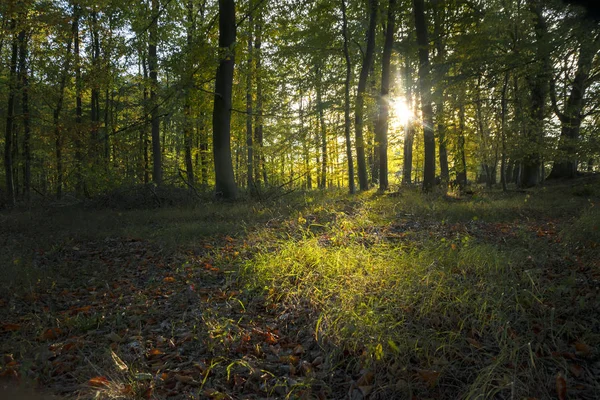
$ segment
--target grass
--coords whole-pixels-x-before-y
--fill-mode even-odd
[[[367,192],[352,197],[340,191],[299,193],[261,204],[245,201],[234,204],[212,203],[194,207],[173,207],[154,210],[107,210],[33,211],[1,215],[3,228],[0,239],[5,250],[0,256],[7,278],[3,287],[33,293],[38,285],[76,285],[82,271],[99,268],[91,261],[82,261],[81,270],[66,269],[60,261],[84,240],[101,242],[107,238],[140,238],[156,244],[155,253],[181,254],[183,265],[195,265],[188,255],[199,251],[226,275],[209,283],[223,285],[239,294],[227,295],[227,308],[205,309],[192,326],[216,364],[200,381],[209,388],[218,378],[227,381],[237,373],[273,377],[266,395],[295,398],[317,395],[329,397],[489,399],[556,398],[556,382],[564,377],[573,398],[591,399],[600,397],[600,384],[594,379],[600,345],[599,297],[596,286],[600,278],[598,247],[600,240],[600,209],[597,182],[570,187],[552,186],[525,193],[480,192],[468,197],[437,193],[424,195],[413,189],[387,195]],[[254,334],[268,336],[275,327],[293,343],[317,342],[308,360],[283,368],[291,376],[287,380],[251,362],[269,361],[268,350],[255,343],[252,357],[232,358],[230,349],[249,339],[248,326],[257,326],[264,320],[272,321]],[[116,325],[116,319],[102,320],[94,313],[68,317],[65,328],[80,332]],[[48,270],[39,268],[40,249],[46,259],[57,259]],[[154,290],[163,282],[159,277],[146,284]],[[172,322],[174,332],[186,319]],[[135,302],[148,303],[147,297]]]

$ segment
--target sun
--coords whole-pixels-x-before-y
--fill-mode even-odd
[[[395,97],[390,101],[392,118],[397,126],[401,127],[405,127],[414,117],[412,110],[407,106],[406,99],[403,97]]]

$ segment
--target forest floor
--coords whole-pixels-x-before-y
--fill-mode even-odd
[[[416,188],[383,195],[371,192],[350,196],[340,192],[292,193],[269,202],[216,203],[145,210],[90,209],[80,206],[0,213],[0,387],[19,384],[50,396],[104,399],[248,399],[271,398],[334,399],[600,399],[600,181],[585,178],[571,184],[552,184],[536,190],[508,193],[477,191],[471,195],[420,194]]]

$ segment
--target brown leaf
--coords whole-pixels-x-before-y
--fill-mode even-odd
[[[556,389],[557,395],[559,400],[566,400],[567,396],[567,384],[566,380],[560,372],[556,375]]]
[[[159,349],[154,348],[150,350],[148,354],[149,357],[154,357],[159,356],[164,354],[164,352]]]
[[[7,323],[8,324],[4,324],[0,327],[0,331],[1,330],[5,332],[12,331],[16,331],[20,329],[21,327],[21,325],[19,324]]]
[[[419,370],[418,373],[419,378],[423,381],[429,385],[429,387],[433,387],[435,386],[440,375],[441,374],[437,371],[431,370]]]
[[[96,376],[98,377],[91,378],[88,382],[88,383],[90,386],[99,387],[103,387],[109,384],[109,380],[106,377],[102,376]]]
[[[63,333],[62,329],[58,328],[50,328],[45,331],[44,331],[40,337],[41,340],[52,340],[56,339],[63,334]]]
[[[582,366],[577,364],[571,364],[569,367],[570,372],[577,378],[578,378],[583,374],[584,370]]]
[[[174,282],[177,280],[174,277],[170,276],[163,278],[164,283],[165,282]]]
[[[575,344],[576,354],[580,356],[586,357],[590,355],[592,352],[593,348],[587,344],[581,341],[577,341]]]
[[[481,343],[475,339],[471,338],[467,338],[467,341],[474,347],[478,349],[481,349],[483,347]]]

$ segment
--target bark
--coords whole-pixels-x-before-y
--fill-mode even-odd
[[[317,109],[319,121],[320,135],[318,142],[320,141],[321,148],[320,149],[321,153],[320,162],[320,173],[318,181],[320,190],[326,188],[328,156],[327,147],[327,132],[324,115],[324,105],[322,99],[322,73],[321,66],[317,64],[316,71],[316,93]]]
[[[565,104],[562,113],[559,109],[557,104],[554,83],[551,84],[551,98],[554,111],[561,123],[561,133],[559,145],[559,149],[562,157],[555,161],[551,172],[548,179],[569,178],[573,178],[577,176],[577,168],[578,162],[576,156],[577,145],[580,135],[580,128],[582,123],[583,117],[582,113],[585,102],[585,93],[590,84],[589,78],[593,60],[598,50],[600,43],[600,35],[593,42],[583,38],[583,42],[580,46],[577,69],[572,84],[570,92]]]
[[[530,102],[530,106],[529,123],[527,124],[526,135],[528,154],[525,155],[522,164],[520,187],[530,187],[538,185],[541,180],[541,157],[540,153],[543,142],[546,108],[546,100],[549,90],[549,80],[550,62],[548,53],[545,48],[547,35],[547,24],[543,15],[541,0],[529,0],[530,8],[536,18],[535,29],[537,51],[536,58],[538,61],[530,74],[527,78],[531,93]]]
[[[31,177],[31,154],[30,143],[31,133],[29,107],[29,88],[28,67],[27,63],[28,55],[28,39],[24,30],[19,33],[19,80],[22,92],[21,99],[21,105],[24,131],[23,142],[23,157],[24,161],[23,172],[23,193],[26,201],[30,201]]]
[[[160,136],[160,123],[158,97],[157,91],[158,89],[157,41],[157,30],[159,7],[158,0],[151,0],[151,11],[152,21],[149,30],[148,61],[151,86],[150,94],[151,110],[151,130],[152,148],[153,170],[152,180],[156,185],[162,185],[162,160]]]
[[[18,37],[16,31],[17,23],[14,17],[11,22],[10,29],[12,36],[12,40],[10,64],[8,102],[6,114],[5,143],[4,161],[6,180],[7,200],[9,205],[15,205],[15,191],[13,177],[13,139],[15,102],[17,87],[17,68],[18,46]]]
[[[75,135],[74,146],[75,144],[75,159],[76,163],[75,167],[76,193],[79,197],[83,194],[84,190],[83,171],[82,171],[84,164],[83,147],[82,110],[82,76],[81,71],[80,48],[79,25],[81,11],[79,4],[75,3],[73,13],[74,20],[73,25],[75,75],[76,104]]]
[[[461,99],[461,103],[459,107],[459,130],[457,152],[456,156],[457,158],[456,179],[458,184],[461,189],[465,188],[467,184],[467,170],[465,148],[465,109],[464,105]]]
[[[235,5],[233,0],[219,0],[219,46],[221,53],[221,57],[216,75],[213,117],[213,148],[215,171],[215,180],[217,196],[227,199],[236,199],[237,191],[232,163],[231,150],[230,125],[232,102],[232,92],[234,69],[234,46],[236,38]]]
[[[414,135],[415,131],[414,127],[414,123],[411,118],[407,123],[405,127],[405,135],[403,149],[403,171],[402,184],[411,184],[412,180],[412,172],[413,150]],[[412,98],[413,97],[412,90],[412,75],[410,66],[410,62],[407,58],[405,68],[405,79],[404,79],[407,107],[411,110],[413,109]]]
[[[254,178],[254,159],[253,126],[252,127],[253,114],[252,84],[253,62],[252,56],[253,50],[253,34],[252,30],[253,26],[253,19],[251,13],[248,20],[248,35],[247,48],[248,54],[246,78],[246,134],[247,156],[247,186],[250,191],[255,191]],[[252,10],[252,1],[249,4],[249,9]]]
[[[421,99],[421,109],[423,121],[424,141],[424,165],[423,190],[428,191],[432,188],[435,182],[435,142],[433,128],[433,113],[431,101],[431,83],[429,59],[428,41],[427,26],[425,17],[424,0],[413,0],[416,34],[417,38],[419,61],[419,87]]]
[[[365,154],[365,143],[363,133],[364,99],[369,72],[373,64],[375,44],[375,31],[377,20],[377,16],[378,0],[369,0],[369,6],[370,14],[369,25],[367,33],[367,45],[363,61],[359,78],[355,108],[355,136],[357,156],[359,186],[360,190],[367,190],[369,186]]]
[[[377,145],[377,149],[379,156],[379,190],[384,191],[389,188],[388,171],[388,159],[387,155],[388,147],[388,139],[387,135],[388,131],[389,102],[391,58],[395,31],[395,14],[396,0],[389,0],[388,8],[387,23],[382,59],[381,93],[379,97],[379,113],[375,130],[375,138]]]
[[[507,188],[506,151],[506,128],[507,106],[507,93],[509,81],[509,72],[505,72],[505,75],[501,95],[501,147],[502,145],[501,154],[501,178],[500,176],[503,191],[506,192]]]
[[[434,32],[436,52],[437,52],[438,64],[436,99],[436,114],[438,134],[440,173],[441,181],[445,187],[449,182],[449,170],[447,148],[446,128],[445,121],[445,107],[444,88],[442,81],[445,74],[443,63],[445,62],[446,52],[445,45],[443,41],[444,36],[445,4],[443,1],[437,1],[435,5],[434,20]]]
[[[143,157],[143,171],[144,169],[143,180],[144,184],[148,184],[150,180],[149,173],[150,173],[148,139],[148,118],[149,114],[148,105],[148,100],[149,96],[148,89],[148,70],[146,58],[142,54],[142,65],[144,81],[143,92],[143,102],[144,120],[142,125],[140,134],[141,146]],[[108,109],[108,101],[107,103],[107,111]],[[108,98],[108,91],[107,93],[107,100]]]
[[[348,39],[348,27],[345,0],[341,0],[341,4],[343,21],[343,32],[344,44],[343,49],[346,66],[346,72],[344,84],[344,131],[346,148],[346,152],[348,171],[348,184],[350,194],[354,194],[356,190],[355,188],[354,171],[354,165],[352,153],[351,134],[350,101],[350,88],[352,72],[352,67],[349,54]]]
[[[263,84],[261,75],[262,63],[261,47],[262,45],[262,20],[259,15],[255,28],[255,40],[254,47],[255,51],[256,83],[256,112],[254,132],[255,156],[255,180],[257,187],[260,187],[261,178],[266,187],[268,183],[264,151],[263,132],[263,97],[262,90]]]
[[[193,124],[191,112],[192,108],[191,103],[192,103],[193,69],[192,50],[195,27],[194,8],[194,3],[190,0],[187,4],[187,21],[188,25],[187,32],[187,41],[188,55],[187,74],[186,79],[190,79],[186,86],[186,95],[184,107],[184,114],[185,118],[184,125],[184,141],[185,153],[186,177],[191,191],[195,182],[194,172],[192,158],[193,128]]]
[[[100,150],[98,132],[100,125],[100,87],[95,78],[92,82],[91,97],[91,111],[90,115],[91,121],[91,136],[93,156],[94,160],[96,160],[101,157]],[[93,70],[95,74],[100,74],[99,66],[100,54],[100,46],[97,11],[94,9],[91,15],[92,21],[91,39],[92,45],[92,60]]]

